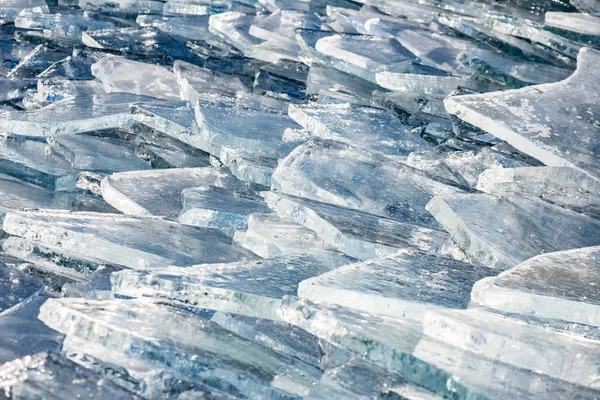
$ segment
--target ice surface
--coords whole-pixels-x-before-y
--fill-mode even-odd
[[[426,207],[451,235],[454,240],[472,257],[485,266],[502,269],[506,269],[536,255],[549,252],[596,245],[600,244],[600,221],[538,200],[514,197],[505,198],[481,194],[462,194],[449,197],[435,197]]]
[[[213,186],[202,186],[182,190],[183,210],[177,219],[181,224],[218,229],[232,237],[236,230],[244,231],[247,229],[247,221],[250,214],[257,213],[264,213],[270,211],[262,198]]]
[[[547,25],[568,30],[577,32],[582,34],[595,35],[600,35],[600,18],[596,16],[584,13],[549,12],[545,14],[545,21]]]
[[[272,176],[272,188],[287,194],[351,208],[400,221],[414,223],[430,227],[438,226],[427,213],[424,207],[434,195],[457,193],[456,189],[430,179],[419,171],[403,164],[395,162],[384,156],[337,142],[327,141],[312,141],[298,147],[282,160]]]
[[[475,284],[471,297],[476,304],[492,309],[514,314],[559,320],[594,326],[600,326],[597,309],[599,302],[596,286],[597,276],[600,272],[600,256],[598,247],[589,247],[540,255],[523,262],[495,277],[484,279]]]
[[[520,168],[492,169],[484,171],[479,177],[477,185],[478,190],[492,194],[538,198],[548,202],[571,210],[598,218],[600,214],[600,206],[598,200],[600,193],[600,186],[597,180],[576,169],[567,167],[522,167]]]
[[[106,201],[125,214],[145,216],[160,216],[174,218],[178,216],[183,207],[181,194],[184,189],[193,187],[209,185],[221,185],[226,187],[235,188],[235,182],[232,187],[227,183],[232,181],[225,171],[211,167],[202,168],[183,168],[147,171],[132,171],[112,174],[104,179],[101,184],[102,194]]]
[[[549,166],[565,166],[578,168],[598,179],[596,134],[598,130],[598,112],[595,107],[594,92],[594,84],[598,81],[595,67],[600,59],[600,52],[587,48],[580,50],[578,58],[578,69],[572,76],[561,82],[499,93],[450,97],[445,102],[448,112],[506,141],[519,150],[535,158]]]
[[[35,280],[18,270],[10,268],[4,264],[0,262],[0,286],[2,289],[0,299],[0,315],[10,312],[11,308],[16,308],[29,301],[43,291],[42,286]]]
[[[150,96],[168,100],[179,100],[180,96],[175,75],[165,67],[157,65],[148,64],[117,57],[106,57],[91,66],[92,73],[96,78],[102,82],[104,89],[107,93],[120,92],[125,92],[140,95]]]
[[[477,309],[463,311],[431,311],[426,314],[423,323],[423,330],[426,335],[436,339],[475,353],[484,357],[510,364],[572,383],[597,389],[598,385],[596,372],[598,365],[598,354],[600,347],[597,341],[528,324],[521,321]]]
[[[336,304],[373,314],[379,314],[399,318],[407,318],[420,321],[427,310],[442,307],[464,309],[469,304],[471,288],[476,281],[491,275],[495,275],[493,270],[439,257],[426,255],[415,251],[407,250],[365,262],[347,265],[313,278],[300,282],[298,296],[312,301]]]
[[[283,397],[286,392],[302,396],[306,394],[314,381],[319,379],[320,373],[316,368],[300,361],[248,341],[209,321],[195,316],[187,312],[142,301],[111,300],[97,301],[74,299],[51,299],[42,307],[40,317],[44,322],[59,329],[70,337],[74,337],[108,349],[119,348],[124,350],[121,358],[139,358],[143,364],[160,368],[181,376],[187,381],[200,382],[235,394],[258,398],[278,395]],[[124,327],[121,320],[136,315],[135,321]],[[108,362],[112,355],[109,351],[104,356]],[[79,349],[85,353],[86,347]]]
[[[354,107],[349,104],[341,104],[339,105],[327,105],[316,107],[290,105],[289,114],[294,120],[313,135],[325,139],[337,140],[357,147],[370,149],[391,156],[405,156],[414,151],[424,151],[431,147],[425,140],[412,132],[412,127],[401,124],[393,114],[379,109],[363,107]]]
[[[448,237],[445,232],[413,224],[390,219],[329,204],[301,198],[280,194],[276,192],[265,192],[264,196],[269,206],[282,217],[291,219],[303,225],[313,231],[327,244],[352,257],[364,260],[396,252],[398,249],[414,247],[424,252],[435,253],[440,249],[442,244]]]
[[[0,366],[0,387],[9,398],[35,398],[58,399],[64,396],[72,398],[89,397],[96,399],[127,399],[138,398],[131,393],[105,380],[100,376],[75,364],[71,361],[56,353],[50,352],[41,352],[12,361]]]
[[[45,244],[132,268],[150,268],[165,265],[174,265],[187,266],[203,262],[224,262],[254,258],[249,253],[231,243],[230,239],[216,230],[189,227],[156,218],[144,218],[124,216],[115,214],[83,213],[71,213],[46,210],[45,211],[11,212],[5,216],[2,229],[8,233]]]
[[[295,295],[300,282],[307,278],[321,274],[348,262],[347,258],[340,254],[336,259],[330,258],[328,265],[322,259],[308,255],[295,255],[256,261],[225,264],[205,264],[184,269],[174,267],[150,271],[122,271],[112,275],[113,290],[116,294],[134,297],[151,297],[174,304],[204,308],[262,318],[279,320],[275,312],[285,295]]]

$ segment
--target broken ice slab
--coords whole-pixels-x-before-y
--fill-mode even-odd
[[[99,375],[78,365],[56,353],[50,352],[39,352],[7,363],[0,366],[0,388],[8,398],[40,398],[51,399],[92,397],[99,400],[125,399],[138,399],[132,393],[106,380]]]
[[[209,21],[209,31],[220,36],[230,44],[244,53],[252,47],[261,43],[262,41],[248,33],[251,26],[261,20],[264,17],[238,12],[227,12],[219,14],[211,15]]]
[[[320,347],[318,339],[314,336],[295,326],[278,321],[250,317],[234,314],[229,314],[221,312],[217,312],[211,317],[211,321],[228,330],[244,338],[260,344],[264,346],[289,355],[315,366],[319,366],[322,358],[324,354]]]
[[[11,311],[11,309],[16,308],[25,304],[39,294],[43,292],[43,287],[40,282],[17,269],[10,268],[0,261],[0,316]]]
[[[272,189],[287,194],[350,208],[400,221],[412,223],[434,228],[439,226],[427,212],[424,207],[434,195],[450,194],[457,193],[457,189],[429,179],[422,172],[384,156],[337,142],[326,140],[314,140],[298,147],[282,160],[272,176]]]
[[[424,400],[437,400],[436,396],[426,390],[410,384],[398,374],[388,372],[383,368],[365,361],[358,357],[335,368],[329,369],[324,373],[319,382],[306,398],[308,400],[326,400],[336,398],[341,398],[351,400],[366,400],[382,398],[387,398],[386,394],[391,390],[407,396],[402,398]],[[392,394],[389,398],[396,398]]]
[[[155,99],[143,96],[138,96],[125,93],[108,94],[71,98],[59,101],[37,110],[27,111],[12,111],[4,110],[0,111],[0,130],[26,136],[53,136],[65,133],[79,133],[121,127],[133,121],[129,109],[131,103],[143,101],[148,102],[156,101]]]
[[[257,213],[265,213],[270,211],[263,199],[259,197],[246,194],[213,186],[203,186],[185,189],[181,193],[183,209],[178,218],[179,223],[187,225],[218,229],[229,236],[233,236],[234,232],[238,230],[245,231],[247,227],[247,221],[250,214]]]
[[[38,78],[51,78],[74,79],[88,80],[93,79],[90,68],[93,63],[96,62],[99,57],[103,57],[105,55],[100,52],[89,50],[75,49],[71,55],[62,60],[56,62],[43,71],[38,74]]]
[[[145,27],[153,27],[169,34],[182,37],[187,39],[204,41],[217,39],[215,35],[209,31],[208,26],[209,16],[198,16],[194,15],[178,16],[139,15],[136,20],[139,25]]]
[[[290,117],[312,134],[323,139],[329,139],[350,144],[360,148],[367,148],[391,156],[405,156],[414,151],[424,151],[430,149],[431,145],[412,131],[411,126],[403,125],[399,119],[389,112],[381,109],[353,106],[349,104],[315,106],[299,106],[291,104],[289,110]]]
[[[199,57],[197,56],[186,47],[184,42],[179,41],[169,35],[157,30],[153,28],[120,28],[112,30],[82,32],[82,42],[87,46],[96,49],[102,49],[120,53],[147,57],[148,58],[165,58],[173,60],[178,59],[190,61],[199,61]]]
[[[154,132],[155,134],[146,136],[142,139],[136,140],[137,144],[135,150],[135,154],[140,158],[149,163],[153,169],[178,168],[197,168],[210,166],[208,154],[198,149],[196,149],[182,142]]]
[[[495,274],[494,270],[436,256],[427,255],[411,250],[402,250],[397,253],[363,262],[344,266],[300,283],[298,291],[299,297],[313,301],[340,305],[372,314],[378,314],[398,318],[405,318],[420,321],[428,309],[449,308],[465,309],[469,305],[471,288],[478,280]]]
[[[137,363],[150,368],[164,369],[183,381],[200,382],[228,392],[233,396],[242,396],[252,398],[284,398],[293,395],[305,396],[315,381],[319,379],[320,373],[318,369],[299,360],[264,347],[242,338],[210,321],[189,312],[155,304],[146,301],[126,300],[111,300],[97,301],[73,299],[53,299],[46,302],[40,313],[40,319],[50,326],[58,328],[68,336],[88,342],[94,347],[105,348],[106,352],[98,354],[101,360],[120,365],[129,358],[137,358]],[[86,354],[86,346],[81,346],[79,353]],[[123,320],[129,321],[124,329]]]
[[[68,191],[76,189],[75,184],[79,170],[73,167],[68,161],[58,154],[51,151],[47,143],[36,140],[30,140],[17,137],[4,136],[0,138],[0,172],[7,175],[13,176],[23,181],[52,190],[63,191]]]
[[[445,102],[448,112],[477,127],[482,129],[507,142],[519,150],[535,158],[549,166],[565,166],[578,168],[600,180],[600,171],[598,167],[596,138],[599,124],[598,119],[600,114],[593,105],[595,100],[594,93],[598,73],[596,66],[600,60],[600,52],[586,47],[580,51],[578,58],[578,70],[569,78],[560,82],[498,93],[449,97]]]
[[[36,80],[32,79],[6,79],[0,78],[0,101],[4,102],[12,100],[17,100],[23,97],[27,89],[35,88]]]
[[[105,92],[100,82],[93,80],[73,79],[51,78],[37,80],[37,92],[34,96],[35,100],[43,107],[55,102],[69,98],[86,97],[97,95],[103,96]]]
[[[421,385],[433,391],[437,389],[436,384],[445,387],[444,383],[439,381],[439,377],[447,376],[452,389],[456,389],[455,382],[459,382],[461,390],[453,390],[453,396],[460,398],[467,398],[504,399],[508,397],[523,400],[533,398],[550,400],[555,399],[596,398],[600,391],[575,385],[534,372],[482,357],[470,351],[446,344],[425,336],[419,342],[414,351],[414,355],[423,362],[427,363],[429,370],[433,372],[433,379],[429,378],[427,372],[422,374],[425,379],[420,381]],[[436,374],[436,368],[443,373]]]
[[[525,260],[539,254],[588,246],[600,245],[600,221],[538,200],[515,197],[503,198],[485,194],[458,194],[460,195],[435,197],[427,206],[427,210],[431,212],[463,250],[482,265],[493,268],[508,269]]]
[[[223,146],[219,157],[221,162],[230,169],[231,173],[240,180],[266,188],[271,187],[271,177],[278,164],[278,156],[271,151],[265,151],[249,149],[239,147]],[[280,146],[277,150],[282,150]]]
[[[222,170],[210,167],[202,168],[181,168],[160,170],[124,172],[113,174],[105,178],[101,183],[102,195],[107,202],[122,212],[129,215],[152,216],[158,216],[172,218],[176,218],[182,210],[182,203],[181,194],[184,189],[194,187],[210,185],[221,186],[232,189],[237,188],[237,180]]]
[[[405,48],[395,39],[381,38],[365,36],[352,36],[332,35],[318,40],[315,46],[317,51],[336,60],[333,66],[345,72],[355,75],[372,82],[376,82],[376,74],[380,72],[407,72],[411,64],[418,61],[417,57]]]
[[[567,167],[522,167],[520,168],[490,169],[485,171],[480,175],[477,185],[478,190],[491,194],[537,198],[562,207],[597,218],[600,218],[600,182],[586,174],[576,169]]]
[[[388,254],[394,253],[400,249],[413,247],[428,253],[435,253],[440,249],[442,244],[448,237],[445,232],[409,223],[394,220],[334,205],[273,192],[264,192],[263,196],[269,206],[282,217],[291,219],[313,231],[327,244],[352,257],[364,260]]]
[[[550,26],[576,32],[581,34],[592,35],[600,35],[600,17],[584,13],[551,12],[545,13],[545,23]]]
[[[107,262],[85,255],[79,254],[53,246],[49,246],[38,242],[16,237],[9,237],[2,245],[2,250],[7,254],[34,265],[37,270],[46,271],[56,276],[62,276],[74,282],[83,283],[87,281],[95,270],[103,266],[111,266]]]
[[[570,0],[570,3],[580,11],[584,13],[595,15],[600,15],[600,4],[595,0]]]
[[[499,152],[493,150],[493,148],[484,148],[480,151],[457,151],[442,153],[440,154],[435,152],[411,153],[405,163],[410,166],[425,172],[430,178],[465,189],[475,188],[478,183],[480,175],[487,170],[493,171],[517,167],[528,167],[529,165],[524,162],[512,159]]]
[[[18,64],[11,69],[7,76],[10,78],[33,78],[56,62],[63,59],[69,55],[69,54],[62,50],[49,47],[43,44],[39,44],[20,60]]]
[[[140,218],[112,214],[88,213],[83,212],[77,213],[43,210],[45,211],[11,212],[4,217],[3,230],[10,234],[59,248],[132,268],[151,268],[163,265],[187,266],[204,262],[228,262],[253,259],[253,255],[235,245],[231,245],[231,240],[217,230],[185,226],[157,218]]]
[[[299,224],[289,219],[282,218],[273,213],[266,214],[253,214],[248,217],[248,227],[246,232],[236,232],[234,236],[234,241],[243,247],[264,258],[274,258],[286,255],[297,254],[310,254],[314,256],[329,257],[338,257],[338,252],[321,240],[314,232]]]
[[[447,310],[428,311],[423,320],[423,330],[424,334],[438,340],[477,354],[483,357],[519,367],[578,385],[598,389],[597,375],[600,347],[598,341],[526,323],[522,321],[479,309],[473,309],[465,311]]]
[[[202,94],[209,93],[214,93],[225,94],[233,96],[238,92],[249,92],[250,90],[237,76],[218,72],[178,60],[174,63],[173,70],[178,82],[182,99],[186,100],[192,104],[194,104],[201,99]]]
[[[600,273],[600,247],[589,247],[540,255],[525,261],[495,277],[483,279],[474,285],[471,297],[477,305],[502,312],[595,326],[600,326],[600,300],[597,288],[598,277]]]
[[[274,74],[261,69],[256,74],[253,86],[253,91],[255,94],[264,95],[287,101],[298,103],[303,102],[306,98],[305,87],[304,83],[282,78],[277,76]]]
[[[82,134],[64,134],[55,136],[48,137],[47,141],[52,151],[60,155],[70,163],[72,167],[80,170],[91,171],[115,172],[137,170],[143,170],[151,168],[148,164],[136,156],[132,143],[122,139]]]
[[[170,70],[162,66],[135,61],[119,57],[106,57],[91,66],[91,70],[96,79],[102,82],[105,92],[110,93],[119,92],[123,92],[175,101],[180,100],[179,90],[176,77]]]
[[[375,82],[382,87],[393,91],[419,93],[435,95],[447,95],[459,88],[463,87],[482,92],[493,90],[499,90],[499,85],[483,82],[479,82],[465,77],[457,76],[453,76],[437,73],[418,73],[419,71],[400,73],[384,71],[377,73]]]
[[[223,0],[167,0],[164,5],[163,12],[166,15],[190,15],[203,16],[226,12],[231,1]]]
[[[149,297],[180,306],[189,306],[239,314],[260,318],[279,320],[275,312],[285,295],[295,295],[298,289],[298,284],[305,279],[324,273],[348,262],[348,258],[339,253],[337,259],[330,257],[331,264],[325,264],[321,258],[316,258],[310,255],[295,255],[263,260],[222,264],[204,264],[184,269],[172,267],[159,269],[152,271],[121,271],[111,275],[112,291],[120,295],[135,297]]]
[[[43,30],[47,30],[67,36],[77,37],[83,31],[94,30],[115,29],[114,22],[98,20],[91,18],[82,13],[44,14],[24,10],[14,20],[15,27],[24,29]]]
[[[321,27],[321,22],[314,13],[289,10],[283,10],[275,12],[263,19],[251,25],[249,29],[249,34],[256,37],[270,42],[278,47],[291,52],[297,52],[300,50],[295,39],[295,33],[296,29],[308,29],[319,30]]]
[[[124,14],[153,13],[161,13],[163,9],[164,4],[162,1],[150,0],[80,0],[76,1],[76,5],[85,10],[90,10],[111,13],[115,12]],[[65,0],[58,0],[60,2]]]
[[[200,129],[199,140],[205,142],[201,149],[219,158],[223,146],[239,147],[252,149],[276,151],[282,139],[283,132],[288,128],[297,128],[298,126],[289,116],[265,111],[245,109],[211,104],[196,103],[195,108],[196,121]]]

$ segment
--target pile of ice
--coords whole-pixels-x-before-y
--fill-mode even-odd
[[[0,238],[0,396],[16,399],[423,399],[600,399],[600,49],[600,2],[588,0],[463,1],[459,0],[123,0],[0,0]]]

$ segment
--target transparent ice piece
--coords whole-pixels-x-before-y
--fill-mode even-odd
[[[129,105],[139,101],[152,101],[152,98],[122,93],[110,94],[71,98],[56,102],[38,110],[28,111],[12,111],[4,110],[0,111],[0,130],[21,135],[34,136],[53,136],[65,133],[79,133],[121,127],[132,121]]]
[[[254,399],[265,398],[285,398],[285,393],[303,396],[320,376],[319,370],[301,361],[251,342],[238,336],[214,323],[185,311],[157,305],[146,301],[124,300],[111,300],[97,301],[74,299],[53,299],[46,302],[40,313],[40,318],[50,326],[58,328],[69,337],[85,340],[95,347],[105,348],[107,352],[98,354],[105,360],[120,366],[119,361],[130,357],[138,359],[138,364],[165,370],[185,381],[200,382],[229,392],[234,396],[246,396]],[[86,345],[78,350],[85,354]],[[123,320],[131,322],[124,327]]]
[[[282,139],[283,132],[288,128],[297,128],[298,126],[289,116],[258,110],[251,110],[210,104],[196,103],[195,108],[196,121],[200,129],[200,136],[204,143],[202,150],[206,151],[215,156],[220,156],[222,146],[229,146],[263,150],[276,150]]]
[[[48,13],[49,11],[48,6],[46,2],[42,0],[3,0],[0,12],[0,20],[9,22],[14,20],[17,15],[25,9],[32,9],[39,10],[40,13]]]
[[[150,13],[162,13],[164,3],[162,1],[150,0],[78,0],[77,5],[84,10],[87,9],[96,11],[111,12],[119,12],[125,14]]]
[[[87,17],[83,14],[70,13],[58,14],[42,14],[35,12],[24,11],[17,16],[14,21],[16,27],[24,29],[43,30],[49,30],[55,33],[59,33],[66,36],[72,36],[77,37],[83,31],[92,30],[115,29],[115,24],[109,21],[105,21],[97,20]]]
[[[286,255],[295,254],[306,254],[337,257],[337,252],[331,247],[326,244],[312,231],[297,223],[289,219],[282,218],[273,213],[267,214],[253,214],[248,217],[248,228],[246,232],[236,232],[234,236],[234,241],[256,254],[264,258],[274,258]]]
[[[92,73],[96,78],[102,82],[104,89],[107,93],[119,92],[123,92],[176,101],[180,99],[176,76],[166,68],[162,66],[134,61],[118,57],[106,57],[91,66]]]
[[[569,78],[560,82],[505,92],[449,97],[445,103],[448,112],[506,141],[517,149],[535,158],[549,166],[566,166],[579,168],[598,179],[599,175],[595,142],[598,113],[594,106],[593,89],[597,72],[595,67],[600,59],[600,52],[585,47],[579,54],[577,71]]]
[[[181,98],[186,100],[193,104],[199,100],[201,95],[208,92],[235,95],[238,91],[245,92],[249,92],[249,88],[236,76],[217,72],[178,60],[174,64],[173,69],[177,79],[181,92]]]
[[[425,252],[435,253],[447,238],[447,234],[444,232],[409,223],[394,220],[329,204],[282,194],[275,192],[265,192],[264,196],[268,205],[282,217],[291,219],[303,225],[313,231],[327,244],[348,255],[355,258],[365,260],[388,254],[394,253],[402,248],[413,247]]]
[[[476,304],[487,308],[513,314],[552,319],[594,326],[600,326],[598,307],[600,303],[596,286],[600,272],[600,247],[589,247],[540,255],[525,261],[495,277],[483,279],[474,285],[471,297]]]
[[[330,139],[347,143],[360,148],[366,148],[392,156],[405,156],[414,151],[422,151],[432,148],[425,140],[413,133],[411,127],[403,124],[392,114],[384,110],[364,107],[355,107],[348,104],[328,105],[318,107],[290,105],[289,112],[290,117],[315,136],[325,139]]]
[[[342,71],[356,75],[364,79],[374,82],[376,74],[380,72],[407,72],[410,65],[418,60],[415,55],[405,48],[395,39],[380,38],[365,36],[349,36],[333,35],[318,40],[315,46],[317,51],[339,61],[334,66]]]
[[[471,288],[476,281],[495,274],[494,270],[436,256],[432,256],[410,250],[403,250],[396,253],[364,262],[344,266],[316,277],[307,279],[299,284],[298,296],[313,301],[340,305],[372,314],[377,314],[420,321],[428,309],[449,308],[465,309],[469,303]]]
[[[600,193],[600,182],[577,169],[566,167],[522,167],[520,168],[490,169],[485,171],[480,175],[477,186],[478,190],[491,194],[537,198],[562,207],[597,218],[600,217],[600,204],[598,200]]]
[[[139,25],[145,27],[154,27],[166,33],[192,40],[213,40],[217,37],[208,30],[208,25],[209,15],[162,16],[148,15],[139,15],[136,20]]]
[[[251,25],[256,23],[263,18],[252,15],[239,12],[228,12],[224,13],[211,15],[209,21],[209,31],[220,36],[233,46],[243,52],[263,41],[253,36],[248,33]]]
[[[277,11],[265,18],[250,26],[249,30],[249,34],[258,38],[268,41],[285,50],[292,52],[298,52],[299,48],[295,38],[295,30],[299,28],[302,29],[310,29],[317,30],[321,28],[321,23],[314,13],[288,10]]]
[[[287,194],[342,206],[398,220],[430,227],[438,227],[424,207],[435,194],[450,194],[457,193],[457,189],[429,179],[422,172],[378,154],[365,151],[342,143],[325,140],[314,140],[298,147],[282,160],[272,176],[272,189]]]
[[[204,262],[228,262],[255,258],[250,253],[232,244],[230,239],[217,230],[190,227],[156,218],[140,218],[111,214],[89,213],[73,213],[45,210],[46,211],[11,212],[4,217],[3,230],[10,234],[59,248],[132,268],[151,268],[163,265],[172,265],[187,266]]]
[[[172,267],[147,271],[121,271],[111,275],[112,290],[119,295],[135,297],[149,297],[180,306],[190,306],[245,315],[252,317],[279,320],[276,311],[285,295],[295,295],[301,281],[328,271],[347,262],[347,258],[340,254],[335,260],[331,257],[332,264],[326,265],[321,259],[305,255],[295,255],[257,261],[222,264],[204,264],[185,269]]]
[[[47,138],[50,148],[56,153],[64,157],[74,168],[89,171],[102,171],[106,172],[113,171],[117,172],[121,171],[142,170],[150,168],[148,164],[136,156],[132,143],[127,142],[126,140],[113,138],[79,134],[65,134]]]
[[[262,198],[213,186],[202,186],[182,190],[183,210],[177,219],[181,224],[218,229],[232,237],[236,230],[246,231],[247,227],[247,221],[250,214],[257,213],[264,213],[270,211]]]
[[[229,168],[232,174],[239,179],[252,184],[259,185],[265,188],[269,188],[271,184],[271,177],[278,164],[278,159],[272,151],[265,151],[249,149],[239,147],[223,146],[220,153],[220,161]]]
[[[217,185],[217,182],[227,182],[227,172],[210,167],[203,168],[183,168],[160,170],[123,172],[114,174],[107,177],[101,182],[102,194],[106,201],[122,212],[129,215],[156,216],[175,218],[182,211],[182,203],[181,194],[184,189],[194,187],[206,185]]]
[[[138,398],[131,393],[105,380],[100,376],[91,371],[77,365],[57,353],[49,352],[41,352],[12,361],[0,366],[0,387],[9,398],[41,398],[50,399],[69,398],[92,397],[99,400],[105,400],[119,399],[124,400]]]
[[[26,182],[52,190],[67,191],[75,189],[75,182],[79,171],[73,167],[68,161],[55,152],[51,152],[47,144],[37,140],[30,140],[17,137],[0,137],[0,171],[7,175],[13,176]]]
[[[586,387],[598,388],[597,377],[594,371],[598,368],[600,346],[597,341],[555,331],[478,309],[464,311],[429,311],[425,316],[423,323],[423,332],[430,337],[472,352],[487,358],[516,366]]]
[[[551,12],[545,13],[545,23],[550,26],[577,32],[581,34],[594,35],[600,35],[600,17],[584,13]]]
[[[189,0],[185,1],[179,0],[167,0],[164,6],[163,13],[166,15],[176,15],[180,14],[187,15],[197,15],[201,16],[221,13],[226,11],[230,2],[225,0]]]
[[[69,54],[62,50],[49,47],[43,44],[39,44],[20,60],[18,64],[13,67],[7,75],[10,78],[34,78],[39,73],[45,70],[56,62],[63,59],[69,55]]]
[[[538,200],[515,197],[504,198],[483,194],[462,194],[448,197],[436,197],[427,205],[428,209],[444,227],[463,250],[482,265],[493,268],[508,269],[525,260],[539,254],[549,252],[596,245],[600,245],[600,221]]]
[[[211,317],[211,321],[228,330],[229,330],[242,337],[267,347],[299,359],[307,363],[319,367],[323,354],[317,338],[296,326],[277,321],[256,318],[233,314],[229,314],[221,312],[217,312]]]

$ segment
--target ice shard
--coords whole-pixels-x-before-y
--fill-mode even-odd
[[[43,292],[43,287],[34,279],[16,269],[11,268],[0,262],[0,286],[2,289],[0,299],[0,315],[7,312],[10,312],[11,308],[17,307],[29,301],[34,297]]]
[[[162,66],[133,61],[118,57],[106,57],[91,66],[92,73],[96,78],[102,82],[104,89],[107,93],[122,92],[159,98],[169,100],[179,100],[180,96],[176,78],[174,74],[166,68]],[[133,75],[129,75],[135,71]]]
[[[594,371],[598,368],[598,354],[600,347],[597,341],[529,324],[521,321],[478,309],[463,311],[431,311],[426,314],[423,323],[423,330],[426,335],[441,341],[488,358],[543,374],[575,384],[596,389],[598,388],[597,376]]]
[[[555,27],[588,35],[600,35],[600,17],[586,13],[549,12],[545,14],[545,23],[550,26]]]
[[[525,261],[495,277],[486,278],[475,284],[471,297],[477,305],[507,313],[543,318],[553,319],[598,327],[600,323],[597,310],[599,302],[596,288],[597,276],[600,272],[600,247],[589,247],[540,255]]]
[[[290,105],[289,112],[290,117],[313,135],[325,139],[329,139],[350,144],[357,147],[370,149],[391,156],[405,156],[414,151],[424,151],[431,148],[430,144],[412,131],[412,127],[403,124],[392,114],[381,109],[362,107],[354,107],[349,104],[342,104],[338,105],[327,105],[316,107]]]
[[[219,229],[229,236],[233,236],[234,232],[238,230],[243,231],[247,229],[248,216],[255,213],[264,213],[270,211],[263,199],[257,196],[253,196],[213,186],[202,186],[193,188],[183,189],[182,194],[183,209],[177,220],[182,224],[203,227]]]
[[[600,217],[600,204],[598,200],[600,193],[600,183],[595,179],[577,169],[566,167],[522,167],[520,168],[492,169],[484,171],[479,177],[477,184],[477,189],[486,193],[509,196],[520,196],[532,198],[537,198],[562,207],[597,218]]]
[[[296,255],[256,261],[224,264],[206,264],[184,269],[174,267],[149,271],[123,271],[113,274],[112,279],[113,291],[120,295],[135,297],[149,297],[176,305],[188,305],[199,308],[203,308],[267,319],[279,320],[276,311],[285,295],[295,295],[300,282],[307,278],[321,274],[348,262],[347,258],[340,254],[336,259],[330,258],[331,263],[327,264],[321,259],[310,255]]]
[[[232,396],[246,396],[253,398],[299,395],[306,395],[312,385],[320,376],[319,370],[301,361],[258,345],[231,333],[216,324],[187,312],[142,301],[111,300],[97,301],[77,299],[52,299],[44,304],[39,317],[50,326],[58,328],[69,337],[76,338],[108,350],[119,348],[122,352],[108,351],[101,356],[106,360],[119,363],[119,359],[138,358],[138,363],[157,369],[161,368],[180,376],[183,381],[201,382],[218,390],[224,390]],[[129,315],[136,315],[135,321],[124,327],[122,321]],[[78,350],[85,354],[86,346]]]
[[[519,150],[535,158],[549,166],[562,167],[575,167],[598,179],[600,175],[597,164],[597,149],[598,113],[595,107],[594,86],[597,81],[597,71],[595,67],[600,59],[600,52],[589,48],[585,48],[580,51],[578,58],[578,68],[574,74],[564,81],[504,92],[449,97],[445,103],[448,112],[475,126],[480,128],[507,142]]]
[[[328,140],[315,140],[298,147],[282,160],[272,176],[272,189],[287,194],[355,209],[400,221],[412,223],[434,228],[438,226],[427,213],[424,207],[435,194],[448,194],[457,193],[457,189],[432,180],[422,172],[373,152],[362,151],[352,146]]]
[[[104,178],[101,184],[102,194],[106,201],[125,214],[145,216],[159,216],[176,218],[183,208],[181,195],[182,191],[187,188],[210,185],[219,185],[230,188],[236,188],[235,180],[225,171],[211,167],[202,168],[185,168],[145,171],[135,171],[116,173]]]
[[[415,248],[428,253],[436,253],[448,237],[445,232],[409,223],[381,217],[375,215],[316,201],[286,195],[275,192],[264,192],[264,196],[269,206],[282,217],[294,220],[316,233],[318,237],[334,248],[354,258],[365,260],[392,253],[404,248]]]
[[[124,216],[115,214],[85,213],[70,213],[47,210],[43,211],[13,212],[7,214],[4,219],[3,230],[10,234],[107,261],[132,268],[149,268],[167,265],[187,266],[204,262],[228,262],[255,258],[248,252],[231,244],[231,240],[217,230],[191,227],[185,226],[157,218],[145,218]]]
[[[340,305],[372,314],[377,314],[400,318],[406,318],[419,321],[428,309],[447,308],[465,309],[469,303],[471,290],[474,284],[479,280],[495,274],[492,269],[472,265],[440,257],[427,255],[414,251],[408,250],[360,263],[346,265],[324,274],[301,282],[298,291],[300,297],[313,301]]]
[[[428,209],[452,236],[465,252],[485,266],[502,269],[508,269],[529,258],[543,253],[596,245],[600,244],[600,221],[538,200],[515,197],[506,198],[481,194],[463,194],[450,197],[436,197],[427,205]]]

